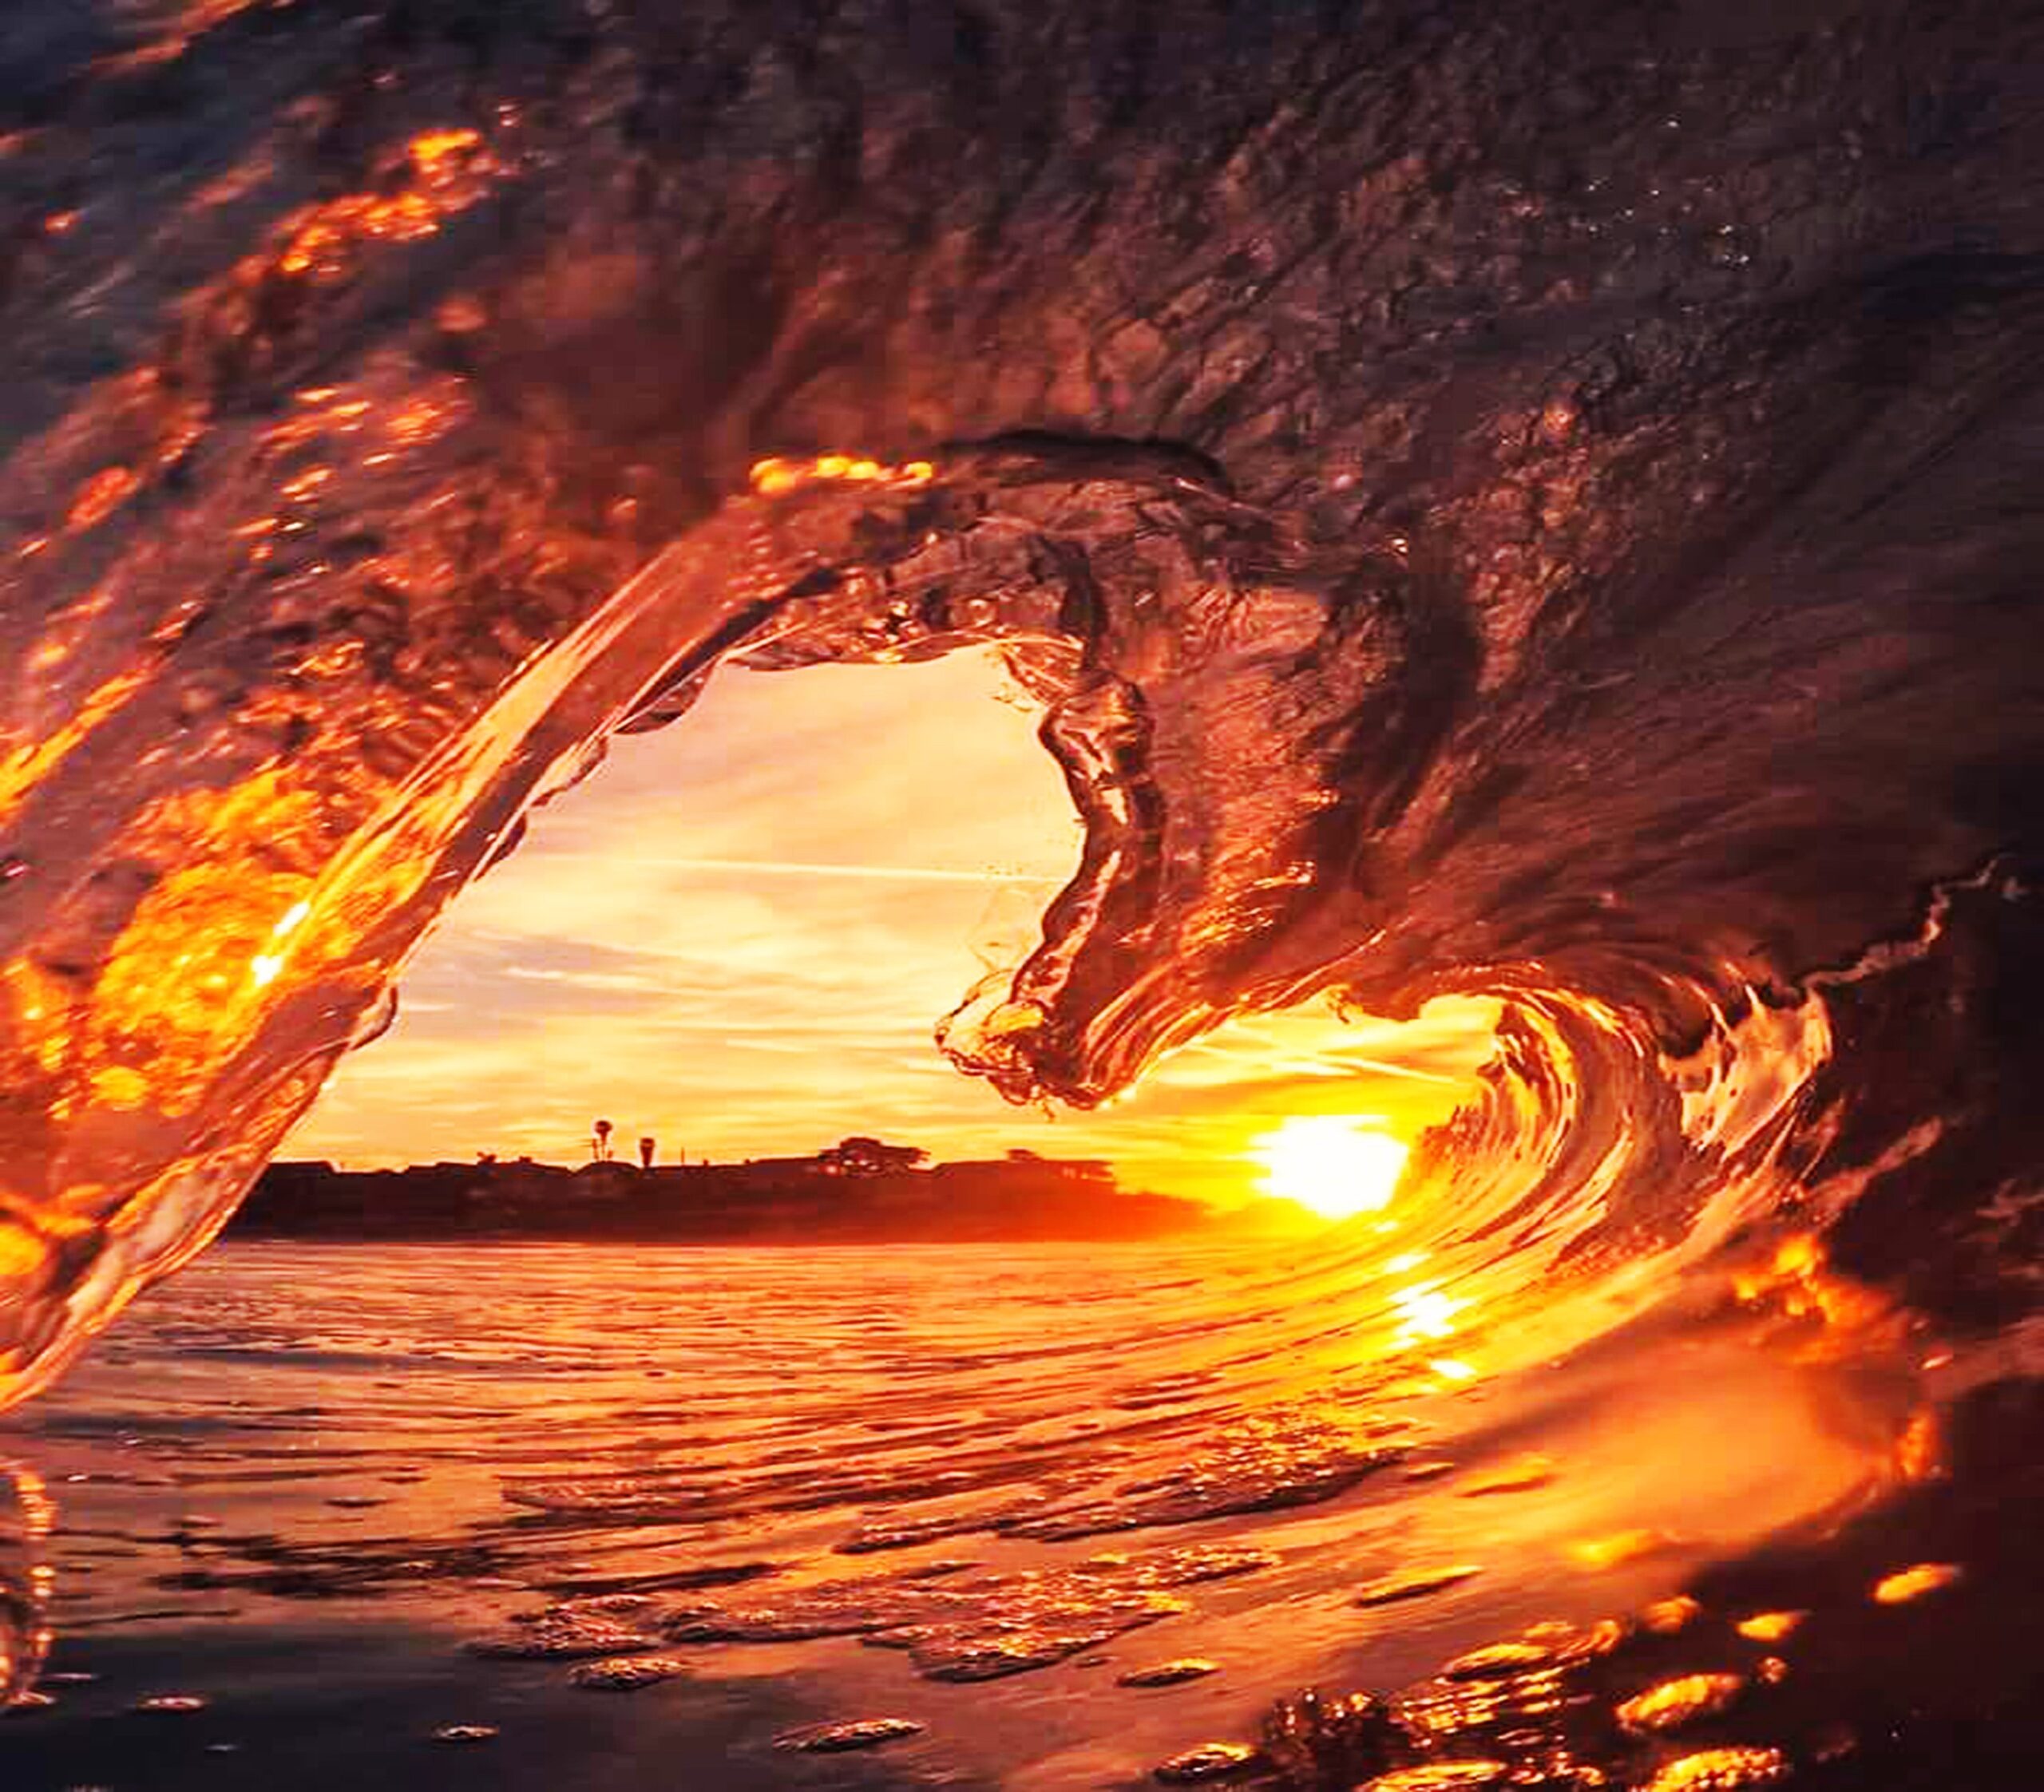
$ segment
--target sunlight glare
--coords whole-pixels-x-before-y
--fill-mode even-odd
[[[1251,1143],[1251,1154],[1266,1165],[1261,1187],[1267,1195],[1295,1202],[1323,1218],[1337,1220],[1381,1209],[1389,1203],[1407,1160],[1408,1145],[1375,1126],[1376,1116],[1309,1115],[1292,1117]]]

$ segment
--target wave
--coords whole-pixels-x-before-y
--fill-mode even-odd
[[[2044,747],[2037,544],[2039,122],[2017,73],[2034,16],[1876,6],[1805,32],[1399,7],[1155,18],[1148,7],[988,9],[937,26],[860,7],[581,9],[429,4],[17,10],[1,37],[13,116],[0,154],[7,212],[4,629],[18,670],[0,704],[0,1398],[40,1388],[138,1291],[205,1244],[342,1054],[387,1025],[395,979],[443,905],[516,844],[524,812],[596,768],[610,734],[679,720],[719,665],[912,659],[992,643],[1036,699],[1087,841],[1029,958],[945,1020],[942,1049],[1012,1097],[1096,1104],[1230,1015],[1323,995],[1392,1017],[1452,991],[1503,1001],[1496,1056],[1472,1105],[1425,1142],[1415,1171],[1461,1245],[1651,1300],[1674,1269],[1761,1227],[1799,1229],[1924,1307],[2003,1327],[2034,1309],[2038,978],[2030,878]]]

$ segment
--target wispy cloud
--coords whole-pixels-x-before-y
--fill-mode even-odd
[[[641,856],[636,863],[685,872],[731,873],[746,876],[819,878],[838,877],[886,882],[937,882],[987,885],[1020,883],[1056,888],[1064,880],[1057,878],[992,870],[976,871],[947,868],[783,860]]]

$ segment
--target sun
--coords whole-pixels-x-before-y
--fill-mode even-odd
[[[1408,1145],[1374,1125],[1375,1116],[1330,1115],[1293,1116],[1252,1142],[1250,1153],[1266,1166],[1262,1186],[1267,1195],[1293,1201],[1326,1220],[1341,1220],[1382,1209],[1389,1203],[1408,1158]]]

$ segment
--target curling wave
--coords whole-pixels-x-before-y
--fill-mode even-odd
[[[1087,832],[1083,861],[1025,963],[943,1023],[943,1049],[1012,1095],[1095,1103],[1230,1015],[1321,995],[1395,1017],[1448,990],[1495,994],[1507,1012],[1482,1096],[1429,1141],[1417,1169],[1467,1240],[1634,1285],[1785,1214],[1919,1301],[1994,1324],[2030,1310],[2035,1030],[2029,884],[2044,739],[2037,553],[2039,121],[2019,78],[2030,12],[1866,6],[1813,30],[1703,20],[1609,21],[1387,6],[1147,27],[1146,8],[996,8],[945,33],[885,10],[683,7],[429,4],[21,10],[5,26],[14,121],[0,150],[10,217],[3,625],[14,665],[0,710],[0,1396],[41,1387],[136,1292],[203,1246],[343,1054],[387,1022],[394,980],[445,903],[516,842],[523,812],[595,767],[609,734],[679,718],[719,664],[911,659],[993,642],[1035,696]]]

